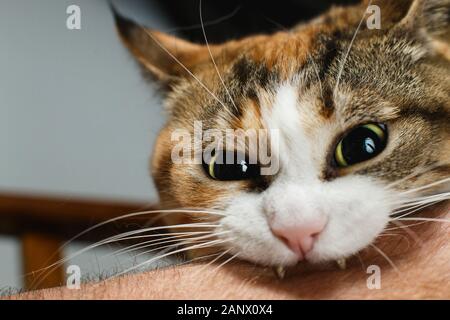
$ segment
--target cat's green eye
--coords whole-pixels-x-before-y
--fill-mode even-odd
[[[203,167],[206,174],[210,177],[216,180],[226,181],[241,180],[245,180],[255,178],[260,175],[260,169],[258,164],[250,164],[246,156],[238,152],[226,151],[216,151],[208,161],[203,160]]]
[[[373,158],[380,154],[386,148],[388,134],[386,125],[382,124],[370,123],[357,127],[352,130],[345,136],[340,141],[336,147],[334,155],[336,163],[339,167],[347,167]]]

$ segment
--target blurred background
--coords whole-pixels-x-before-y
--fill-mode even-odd
[[[157,203],[157,194],[148,172],[148,163],[155,138],[164,121],[160,97],[155,86],[143,80],[140,69],[118,39],[108,0],[0,0],[0,183],[0,288],[32,288],[33,277],[24,275],[62,257],[71,255],[108,234],[113,234],[123,227],[116,224],[104,234],[96,232],[66,246],[60,254],[53,255],[64,242],[77,233],[99,222],[124,214],[154,207]],[[208,40],[213,43],[256,33],[273,32],[293,25],[316,15],[333,3],[344,3],[357,1],[299,0],[275,1],[229,0],[225,1],[202,0],[202,11]],[[119,12],[149,27],[164,31],[200,43],[204,42],[199,15],[200,0],[125,0],[112,2]],[[106,246],[78,256],[66,264],[77,264],[85,277],[92,278],[124,270],[138,262],[133,255],[112,255],[113,247]],[[67,7],[75,4],[81,8],[81,30],[70,30],[66,28]],[[54,275],[35,287],[45,287],[64,283],[65,269],[61,267]]]

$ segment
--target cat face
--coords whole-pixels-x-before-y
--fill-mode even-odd
[[[168,88],[166,102],[169,120],[159,136],[153,155],[152,172],[159,191],[162,205],[168,208],[197,208],[218,210],[221,215],[172,215],[166,219],[168,224],[178,224],[202,219],[217,222],[216,237],[223,240],[222,247],[242,258],[265,265],[283,266],[296,264],[300,260],[319,262],[344,258],[368,246],[381,234],[395,214],[416,207],[420,198],[423,204],[432,203],[432,199],[448,200],[450,168],[450,63],[445,57],[447,46],[433,40],[431,36],[447,35],[449,1],[378,1],[383,19],[381,30],[368,30],[362,20],[367,4],[346,8],[336,8],[309,23],[289,31],[251,37],[221,45],[200,46],[153,31],[146,30],[118,17],[119,31],[124,41],[145,68]],[[201,131],[215,130],[219,135],[231,129],[264,133],[264,139],[268,141],[271,163],[277,166],[268,174],[261,175],[261,165],[248,163],[249,144],[231,147],[208,141],[213,147],[212,157],[204,158],[201,162],[173,163],[173,151],[179,142],[173,139],[174,131],[181,130],[195,136],[195,122],[201,123]],[[217,164],[217,154],[244,154],[243,162],[236,161],[232,164]],[[200,151],[205,149],[207,141],[199,140]]]

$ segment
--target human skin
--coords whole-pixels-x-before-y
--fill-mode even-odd
[[[201,264],[192,264],[118,277],[96,283],[85,284],[78,290],[64,287],[27,292],[9,298],[14,299],[424,299],[450,299],[450,223],[443,222],[427,222],[411,228],[406,233],[403,228],[397,235],[385,235],[376,243],[395,265],[396,269],[374,249],[367,249],[348,261],[348,268],[342,271],[335,266],[310,267],[300,266],[289,271],[284,279],[278,279],[270,268],[265,268],[241,262],[232,262],[224,266]],[[366,272],[369,265],[378,265],[381,270],[381,289],[368,289],[367,280],[371,275]],[[434,212],[426,215],[448,220],[449,214],[443,215],[442,212],[449,212],[450,206],[439,207],[439,213]]]

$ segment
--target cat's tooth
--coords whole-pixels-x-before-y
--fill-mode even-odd
[[[337,264],[341,270],[345,270],[346,268],[346,259],[344,258],[343,258],[336,260],[336,262]]]
[[[274,268],[274,272],[275,274],[280,280],[284,278],[286,272],[284,267],[283,266],[279,266]]]

